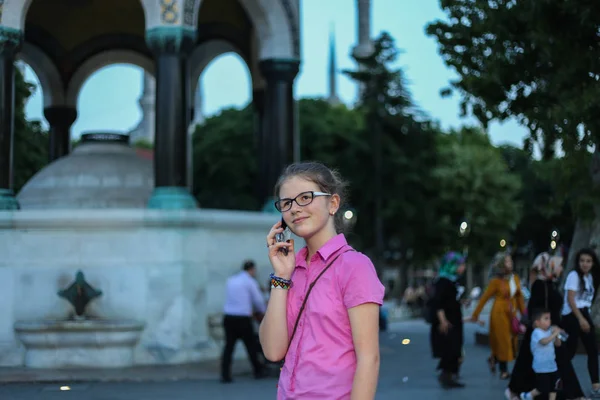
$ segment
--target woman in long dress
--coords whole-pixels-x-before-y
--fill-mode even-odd
[[[517,310],[523,315],[526,311],[519,278],[513,272],[513,264],[512,257],[507,253],[501,253],[495,257],[493,265],[496,275],[490,282],[471,317],[471,321],[478,322],[480,313],[487,302],[493,297],[495,301],[490,314],[489,333],[489,340],[492,353],[488,360],[491,372],[495,372],[496,363],[500,365],[501,379],[509,379],[507,362],[514,361],[518,338],[516,333],[512,331],[511,320],[515,315]]]
[[[538,255],[534,260],[531,269],[533,283],[531,287],[531,295],[527,307],[528,315],[533,315],[534,310],[539,309],[549,310],[553,324],[559,324],[562,305],[562,297],[556,287],[556,283],[563,271],[563,256],[551,256],[545,252]],[[517,358],[514,365],[510,381],[505,392],[506,400],[520,400],[519,394],[533,390],[535,381],[535,374],[532,368],[532,355],[530,345],[531,336],[533,328],[529,323],[526,332],[523,337]],[[556,361],[563,385],[563,390],[559,393],[558,398],[569,399],[583,399],[584,395],[565,346],[555,347]],[[543,400],[543,396],[538,399]]]
[[[440,372],[439,380],[443,388],[456,388],[465,386],[457,380],[462,355],[463,339],[463,322],[461,305],[459,301],[458,280],[465,270],[465,259],[463,255],[457,252],[449,252],[442,259],[438,276],[434,286],[434,294],[430,306],[433,313],[430,337],[433,357],[440,360],[437,368]]]

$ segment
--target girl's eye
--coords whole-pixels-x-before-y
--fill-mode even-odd
[[[303,195],[302,198],[302,200],[306,201],[310,199],[311,196],[309,195]]]

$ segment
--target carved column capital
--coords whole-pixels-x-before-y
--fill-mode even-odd
[[[15,56],[18,51],[19,50],[23,40],[23,34],[20,30],[3,26],[0,26],[0,54],[5,55]]]
[[[283,81],[289,83],[293,82],[299,71],[300,61],[296,59],[267,59],[260,61],[259,68],[264,78],[268,81]]]
[[[146,41],[149,48],[156,54],[162,54],[166,53],[171,54],[180,54],[183,56],[187,56],[192,49],[195,43],[197,32],[194,28],[183,26],[162,25],[151,28],[146,31]]]

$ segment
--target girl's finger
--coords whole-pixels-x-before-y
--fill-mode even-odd
[[[277,254],[277,252],[281,249],[286,248],[290,249],[292,248],[292,244],[291,243],[283,242],[278,242],[273,245],[269,246],[269,253],[272,254]]]

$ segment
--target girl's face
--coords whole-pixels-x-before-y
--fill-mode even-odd
[[[296,201],[293,201],[291,209],[282,213],[283,219],[293,233],[302,238],[307,239],[324,229],[332,218],[332,215],[338,210],[339,204],[339,195],[333,195],[331,196],[322,196],[314,197],[310,204],[303,206],[298,205]],[[280,199],[294,199],[302,193],[311,192],[321,192],[321,189],[313,182],[301,177],[291,177],[285,181],[282,185],[279,193]]]
[[[506,273],[511,273],[513,270],[513,261],[511,256],[506,256],[504,260],[504,265]]]
[[[466,268],[466,264],[464,263],[463,263],[459,265],[456,272],[457,272],[457,275],[461,275],[465,272]]]
[[[593,266],[593,260],[591,256],[587,254],[581,254],[578,262],[580,270],[585,274],[589,273]]]

